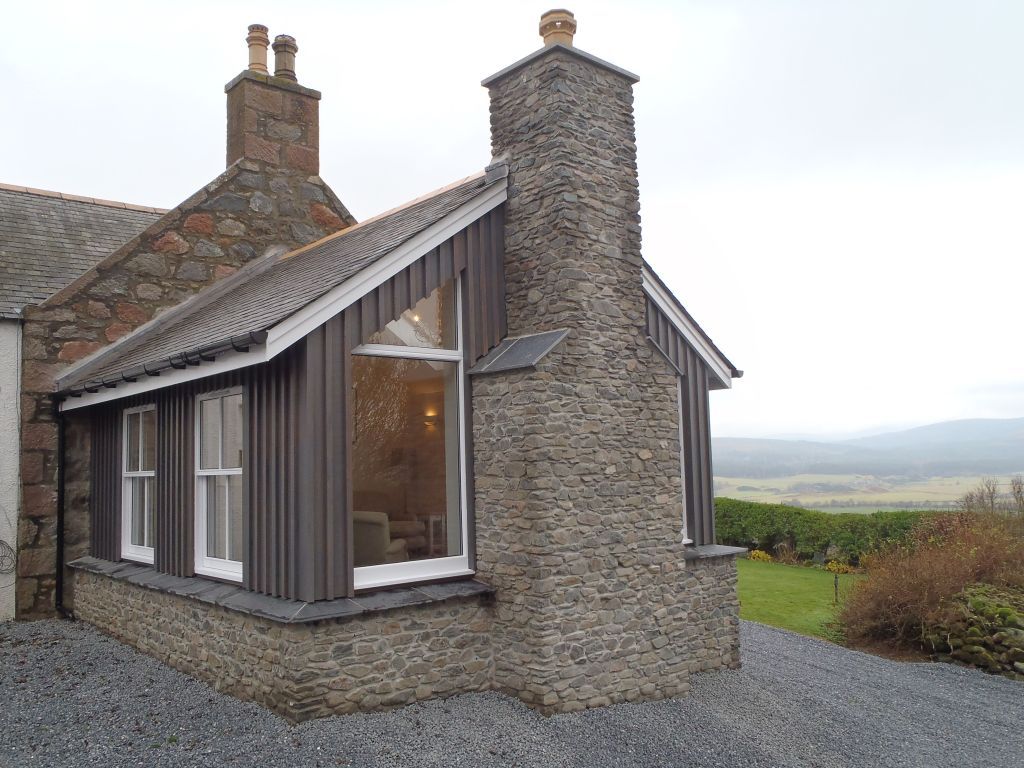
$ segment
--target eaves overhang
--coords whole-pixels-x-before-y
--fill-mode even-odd
[[[642,283],[644,292],[666,316],[674,327],[697,353],[717,380],[720,388],[731,388],[733,379],[743,377],[743,371],[738,369],[720,350],[648,264],[642,265]]]

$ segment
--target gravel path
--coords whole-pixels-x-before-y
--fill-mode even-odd
[[[332,718],[292,727],[259,707],[229,698],[102,635],[83,624],[53,621],[28,624],[0,624],[0,766],[366,766],[536,766],[546,768],[566,766],[805,766],[929,766],[1024,766],[1024,684],[949,665],[897,663],[753,623],[743,623],[743,670],[695,677],[692,695],[683,700],[615,707],[549,718],[540,717],[514,699],[489,692],[411,706],[393,713]]]

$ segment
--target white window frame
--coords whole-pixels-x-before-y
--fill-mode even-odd
[[[202,412],[201,403],[206,400],[219,399],[233,395],[242,395],[244,412],[244,393],[242,387],[232,387],[198,394],[195,399],[194,449],[195,495],[194,572],[200,575],[236,582],[241,582],[243,578],[243,561],[236,561],[207,556],[207,531],[206,486],[210,477],[242,475],[245,461],[244,450],[242,459],[243,467],[233,468],[201,469],[202,429],[201,422]],[[223,462],[223,422],[222,420],[219,436],[217,454]],[[243,508],[243,517],[247,514],[247,510]]]
[[[469,576],[475,573],[469,566],[469,536],[466,470],[466,417],[465,366],[463,354],[464,338],[462,323],[462,277],[455,277],[455,298],[456,345],[454,349],[372,344],[362,344],[352,350],[353,355],[385,357],[457,363],[458,431],[458,460],[461,530],[461,555],[353,568],[353,584],[356,591],[435,579]]]
[[[138,450],[139,470],[128,471],[128,457],[129,435],[128,424],[130,415],[156,410],[154,405],[151,404],[124,409],[122,414],[121,491],[121,558],[153,565],[155,558],[155,548],[132,544],[132,511],[131,506],[132,496],[130,491],[133,478],[153,478],[152,483],[144,483],[146,498],[143,505],[145,510],[149,503],[150,485],[155,485],[156,469],[148,470],[141,470],[144,450],[143,434],[141,428]],[[148,523],[148,516],[144,514],[144,525]],[[154,540],[156,532],[152,531]]]
[[[686,461],[687,441],[684,426],[684,398],[686,394],[684,390],[684,380],[682,376],[677,376],[677,389],[678,419],[680,474],[682,508],[683,512],[682,519],[681,536],[683,545],[693,545],[693,541],[688,535],[688,509],[686,487]]]

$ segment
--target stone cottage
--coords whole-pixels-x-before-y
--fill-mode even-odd
[[[296,83],[294,39],[275,38],[275,74],[267,73],[267,29],[249,27],[250,67],[228,84],[228,170],[51,298],[24,312],[23,336],[45,350],[24,382],[23,432],[38,438],[22,452],[47,470],[22,484],[22,517],[56,530],[55,542],[23,535],[18,556],[53,565],[47,574],[20,572],[19,611],[26,617],[61,609],[233,695],[262,703],[292,720],[404,704],[418,699],[488,689],[507,691],[546,713],[685,694],[691,673],[739,664],[734,549],[715,545],[707,395],[740,375],[641,257],[631,73],[573,47],[573,14],[552,10],[540,20],[544,47],[483,81],[491,96],[492,162],[479,173],[358,224],[318,175],[318,93]],[[89,315],[90,302],[115,308],[132,330],[110,341],[111,318]]]

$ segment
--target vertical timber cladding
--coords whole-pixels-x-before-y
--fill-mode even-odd
[[[122,409],[153,402],[157,412],[155,569],[182,577],[193,574],[195,501],[195,399],[198,394],[242,385],[245,408],[244,535],[247,543],[243,585],[264,594],[309,601],[341,597],[352,594],[350,517],[351,479],[350,350],[449,279],[461,275],[466,370],[499,343],[507,333],[503,260],[503,207],[498,206],[269,362],[90,408],[95,426],[92,466],[92,555],[111,560],[120,559]],[[466,434],[472,419],[467,405]]]
[[[680,378],[680,391],[681,431],[687,534],[698,545],[715,543],[713,488],[709,418],[709,388],[707,367],[696,351],[675,328],[652,300],[648,297],[646,303],[647,334],[653,343],[676,369]]]
[[[92,434],[90,500],[90,550],[94,556],[109,560],[120,559],[121,511],[121,411],[124,406],[118,403],[100,405],[91,410]]]

